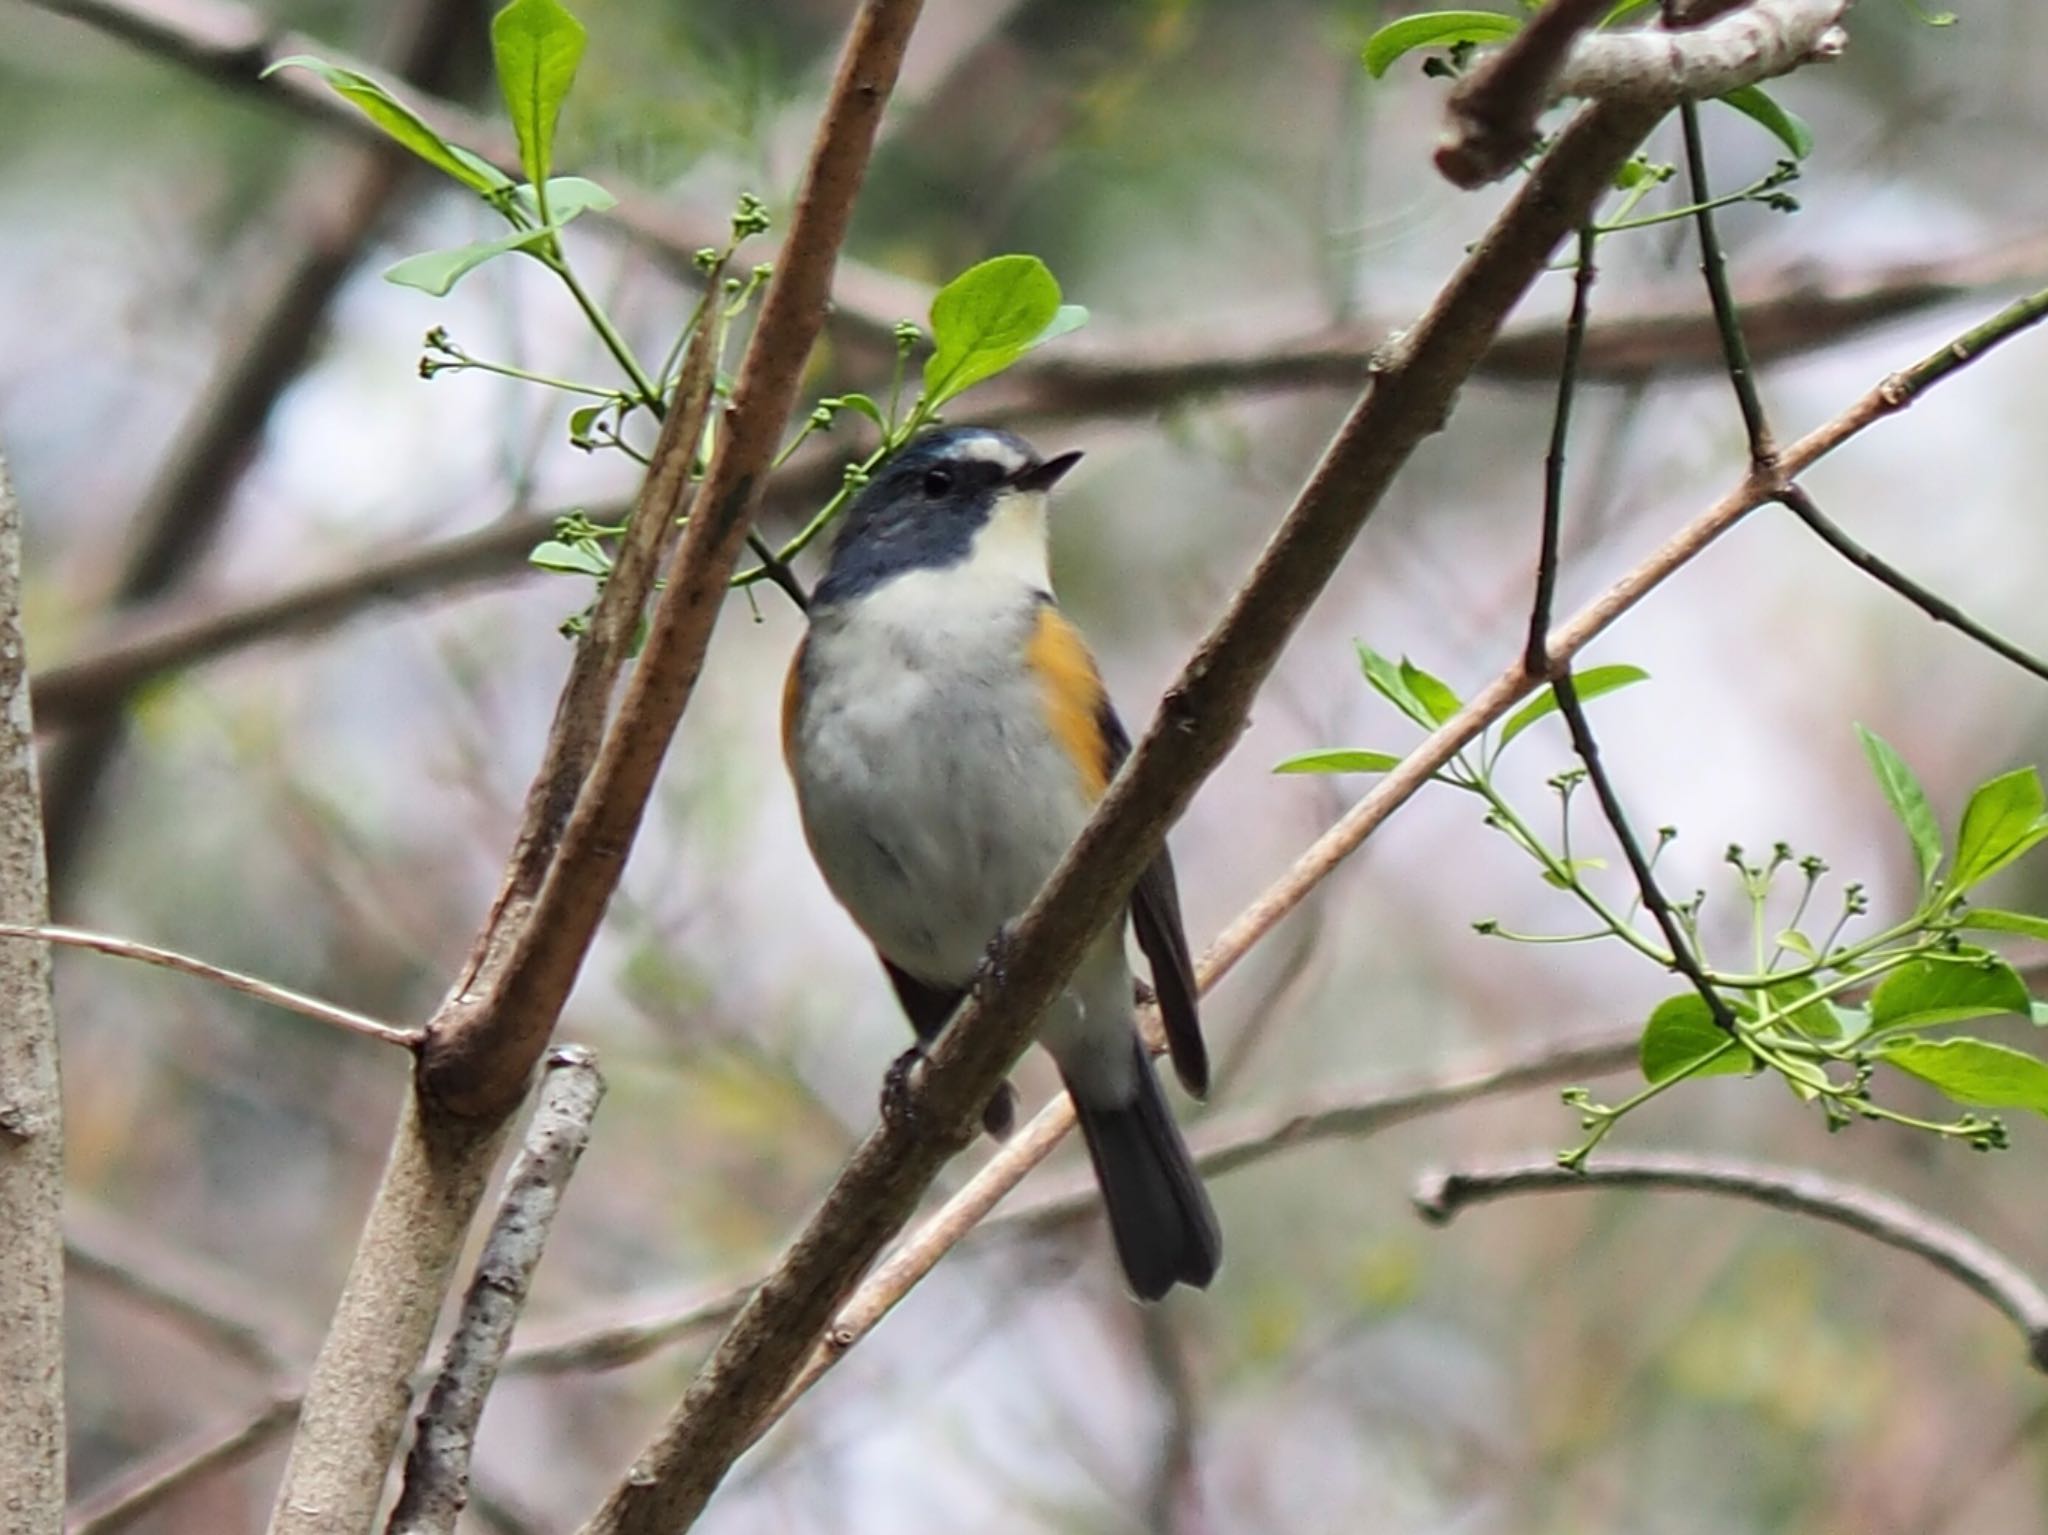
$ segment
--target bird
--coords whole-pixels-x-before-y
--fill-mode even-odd
[[[918,1039],[906,1061],[935,1039],[980,975],[984,957],[1050,876],[1131,748],[1087,645],[1055,601],[1048,572],[1048,492],[1082,457],[1076,451],[1045,459],[1017,434],[978,426],[928,428],[879,468],[846,509],[783,690],[782,739],[806,840],[828,888],[872,944]],[[1075,1106],[1125,1280],[1141,1300],[1159,1300],[1176,1284],[1206,1288],[1221,1263],[1220,1227],[1137,1029],[1127,926],[1145,955],[1177,1078],[1198,1099],[1207,1093],[1208,1067],[1173,865],[1164,847],[1135,886],[1127,911],[1092,943],[1072,980],[1036,1024]],[[1000,1140],[1014,1120],[1015,1095],[1006,1083],[986,1107],[983,1126]]]

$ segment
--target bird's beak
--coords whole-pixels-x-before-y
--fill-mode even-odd
[[[1083,456],[1078,450],[1060,455],[1018,472],[1009,482],[1012,488],[1028,492],[1046,492],[1074,466]]]

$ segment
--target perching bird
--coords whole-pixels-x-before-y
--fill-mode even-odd
[[[1029,904],[1077,834],[1130,747],[1084,642],[1053,600],[1048,577],[1047,493],[1081,455],[1043,459],[1020,437],[993,429],[947,428],[924,433],[882,469],[849,507],[785,687],[782,735],[808,841],[828,886],[875,946],[921,1044],[934,1039],[972,985],[989,943]],[[1099,938],[1037,1028],[1075,1103],[1125,1275],[1138,1296],[1155,1300],[1177,1283],[1206,1286],[1222,1255],[1217,1221],[1134,1025],[1134,988],[1121,920]],[[1150,967],[1176,1074],[1192,1094],[1206,1092],[1208,1070],[1173,870],[1164,849],[1134,889],[1129,916]],[[1015,1100],[1006,1084],[983,1115],[991,1134],[1007,1131]]]

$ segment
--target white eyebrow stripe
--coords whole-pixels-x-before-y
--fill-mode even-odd
[[[1013,445],[992,433],[965,438],[950,446],[949,456],[995,464],[1012,473],[1024,468],[1030,460]]]

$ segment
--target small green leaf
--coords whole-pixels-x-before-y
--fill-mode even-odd
[[[559,226],[567,223],[587,211],[606,211],[616,206],[617,197],[597,182],[578,176],[561,176],[549,179],[546,187],[548,220]],[[513,194],[530,221],[541,222],[539,204],[531,184],[521,184]]]
[[[1965,911],[1959,925],[1966,929],[2009,933],[2036,939],[2048,940],[2048,917],[1991,908],[1979,908]]]
[[[529,563],[539,568],[552,571],[601,577],[609,573],[610,563],[597,548],[585,543],[567,543],[549,539],[536,546],[528,556]]]
[[[2024,982],[2013,966],[1983,950],[1967,950],[1960,959],[1918,958],[1892,971],[1876,988],[1868,1004],[1872,1028],[1916,1027],[1925,1028],[1995,1014],[2030,1014],[2030,998]]]
[[[1978,787],[1967,804],[1959,831],[1950,886],[1960,893],[2007,865],[2048,836],[2048,820],[2044,820],[2044,797],[2038,774],[2033,768],[2022,768],[1992,779]]]
[[[1813,997],[1819,987],[1811,977],[1803,977],[1776,982],[1763,993],[1777,1015],[1777,1022],[1813,1039],[1832,1040],[1841,1036],[1843,1026],[1828,1001]]]
[[[1640,1066],[1645,1079],[1654,1085],[1682,1073],[1699,1076],[1743,1074],[1755,1068],[1754,1056],[1718,1026],[1704,999],[1696,992],[1688,992],[1666,999],[1651,1012],[1640,1045]],[[1687,1070],[1710,1056],[1715,1058],[1694,1070]]]
[[[469,152],[447,143],[439,134],[375,80],[354,70],[335,66],[308,55],[295,55],[277,60],[262,72],[263,79],[286,68],[303,68],[317,75],[324,83],[350,103],[393,140],[455,180],[480,193],[489,193],[509,183],[507,178]]]
[[[1792,952],[1808,963],[1816,963],[1819,957],[1817,949],[1809,937],[1796,929],[1786,929],[1777,935],[1774,942],[1777,947]]]
[[[1362,671],[1368,682],[1378,693],[1411,720],[1427,729],[1434,729],[1434,722],[1429,710],[1411,689],[1400,666],[1360,641],[1355,646]]]
[[[1581,703],[1647,679],[1649,674],[1640,667],[1624,664],[1613,664],[1573,673],[1573,680]],[[1553,688],[1546,685],[1507,719],[1502,728],[1499,744],[1501,749],[1533,724],[1558,711],[1559,707]]]
[[[487,200],[497,204],[503,198],[510,197],[517,184],[494,164],[480,155],[462,146],[451,144],[449,150],[477,180]]]
[[[1833,1010],[1842,1030],[1841,1039],[1846,1042],[1858,1039],[1870,1028],[1870,1017],[1866,1007],[1836,1004]]]
[[[1405,54],[1420,49],[1445,49],[1462,42],[1492,42],[1514,36],[1522,27],[1522,18],[1482,10],[1449,10],[1408,16],[1380,28],[1367,39],[1362,56],[1365,67],[1373,78],[1383,77],[1389,67]]]
[[[445,297],[462,277],[483,263],[506,253],[529,249],[554,236],[558,225],[520,231],[493,241],[476,243],[461,247],[418,254],[396,263],[383,273],[385,280],[394,284],[414,288],[437,297]]]
[[[1328,749],[1303,753],[1283,760],[1273,768],[1272,772],[1295,774],[1384,773],[1398,766],[1402,758],[1394,754],[1369,750]]]
[[[1933,810],[1917,778],[1894,749],[1881,737],[1860,724],[1855,727],[1864,751],[1884,795],[1912,842],[1924,886],[1930,884],[1942,858],[1942,837]]]
[[[1440,724],[1457,714],[1462,702],[1453,690],[1441,680],[1404,657],[1400,664],[1400,673],[1411,694],[1424,708],[1432,725]]]
[[[836,397],[840,405],[866,417],[886,434],[888,425],[885,414],[877,402],[868,394],[855,392],[841,395]]]
[[[492,18],[491,37],[496,70],[529,182],[542,186],[548,181],[560,108],[572,85],[586,45],[586,30],[558,0],[514,0]]]
[[[1029,349],[1034,349],[1080,329],[1089,322],[1091,312],[1083,305],[1062,303],[1058,307],[1052,319],[1029,344]]]
[[[1568,890],[1574,888],[1574,876],[1581,870],[1603,870],[1608,866],[1606,859],[1598,857],[1584,857],[1570,860],[1568,866],[1570,875],[1547,868],[1540,871],[1544,881],[1555,888]]]
[[[591,446],[591,434],[599,417],[612,407],[612,401],[579,408],[571,412],[568,423],[569,435],[573,444],[585,447]]]
[[[1061,305],[1059,285],[1043,262],[1030,255],[1003,255],[972,266],[941,288],[929,311],[935,349],[923,368],[923,390],[927,404],[934,410],[967,389],[1012,365],[1056,319]]]
[[[1881,1052],[1887,1064],[1929,1083],[1955,1102],[1972,1106],[2025,1108],[2048,1114],[2048,1063],[2009,1047],[1967,1037],[1931,1041],[1908,1037],[1886,1043]]]
[[[1717,98],[1723,104],[1748,117],[1774,135],[1796,160],[1806,158],[1813,150],[1815,141],[1812,130],[1801,118],[1783,107],[1760,87],[1754,84],[1740,87]]]

